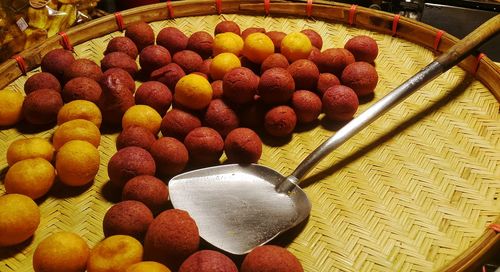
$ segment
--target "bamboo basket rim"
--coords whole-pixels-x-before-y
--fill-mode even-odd
[[[443,34],[437,48],[434,50],[434,38],[439,29],[405,17],[398,18],[399,22],[394,33],[393,28],[394,14],[361,7],[356,7],[356,20],[352,26],[395,36],[408,40],[413,43],[432,49],[437,53],[444,52],[456,43],[459,39],[447,33]],[[219,7],[216,1],[208,0],[190,1],[186,0],[172,1],[169,5],[175,12],[175,18],[183,17],[224,14],[266,15],[265,4],[261,1],[245,0],[247,1],[233,0],[222,1]],[[468,249],[452,261],[443,271],[466,271],[471,269],[490,254],[492,249],[500,245],[500,233],[491,228],[487,228],[481,237]],[[458,65],[464,70],[475,75],[478,80],[485,85],[500,103],[500,67],[485,55],[477,56],[469,56]],[[120,30],[115,15],[111,14],[74,27],[65,32],[71,44],[77,45],[92,39]],[[139,21],[149,22],[172,19],[166,3],[160,3],[134,8],[120,12],[125,25]],[[330,22],[349,24],[349,12],[354,5],[322,1],[315,1],[312,5],[311,17]],[[39,45],[25,50],[18,54],[24,59],[26,72],[40,65],[43,54],[55,48],[60,48],[63,38],[60,34],[46,40]],[[279,0],[270,2],[269,16],[284,16],[307,17],[308,4],[304,1],[283,1]],[[24,74],[16,59],[9,59],[0,65],[0,73],[4,76],[0,77],[0,90]],[[371,15],[379,19],[376,24],[370,24],[365,18]],[[413,30],[425,36],[420,40]],[[500,224],[500,215],[495,220],[496,224]]]

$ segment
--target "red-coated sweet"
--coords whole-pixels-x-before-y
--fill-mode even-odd
[[[201,127],[201,122],[199,118],[192,114],[188,112],[178,109],[169,110],[163,118],[160,129],[163,136],[168,136],[173,137],[183,142],[187,134],[196,128]]]
[[[272,68],[276,68],[277,67],[287,69],[289,65],[289,63],[285,56],[279,53],[275,53],[269,56],[262,62],[260,71],[263,73],[268,70]]]
[[[169,194],[167,185],[161,180],[153,176],[147,175],[140,175],[142,176],[137,176],[129,180],[125,185],[122,192],[122,200],[133,200],[141,202],[145,205],[155,214],[165,209],[169,200],[168,199]]]
[[[304,272],[302,266],[298,260],[294,255],[284,248],[278,246],[272,245],[263,245],[265,246],[260,246],[252,250],[244,259],[239,272],[261,272],[265,271],[282,272]]]
[[[256,163],[260,159],[262,152],[262,142],[259,136],[252,130],[248,128],[237,128],[233,130],[226,136],[224,144],[224,149],[229,161],[236,163]]]
[[[310,91],[306,90],[297,90],[293,95],[291,100],[291,104],[296,114],[298,123],[309,123],[317,119],[322,111],[322,102],[320,98],[314,93]]]
[[[135,103],[138,104],[148,105],[157,111],[161,115],[159,116],[164,116],[167,111],[171,106],[173,97],[171,92],[168,87],[164,84],[158,81],[148,81],[141,84],[135,93]]]
[[[44,55],[41,61],[41,68],[43,72],[48,72],[52,74],[61,82],[64,78],[63,78],[65,70],[75,61],[75,59],[71,51],[60,48],[54,49]]]
[[[323,42],[322,38],[319,34],[319,33],[314,30],[310,29],[305,29],[300,32],[304,34],[310,39],[312,46],[321,50],[322,46],[323,46]]]
[[[286,136],[291,135],[297,123],[297,118],[296,114],[292,108],[286,105],[282,105],[273,108],[269,110],[266,114],[264,118],[264,128],[270,135],[278,137],[282,137]]]
[[[172,55],[178,52],[187,48],[188,41],[188,37],[184,33],[178,29],[174,27],[166,27],[161,30],[158,34],[156,41],[158,45],[165,47]]]
[[[102,89],[98,83],[94,80],[90,78],[84,77],[77,77],[70,80],[65,84],[63,89],[61,92],[62,97],[64,102],[67,103],[74,100],[87,100],[97,104],[100,102],[102,94]]]
[[[275,47],[275,52],[280,52],[281,44],[281,42],[286,35],[284,32],[278,31],[270,31],[265,33],[268,37],[272,40]]]
[[[203,60],[201,56],[197,53],[193,51],[189,50],[183,50],[178,52],[173,55],[173,62],[179,65],[183,70],[186,74],[188,74],[199,71],[200,68],[203,63]]]
[[[215,28],[214,33],[216,35],[220,33],[229,32],[236,33],[234,34],[240,35],[240,28],[238,24],[232,21],[223,21],[219,23],[218,23]]]
[[[153,45],[155,41],[154,32],[151,26],[144,22],[136,22],[126,27],[125,36],[129,38],[134,42],[137,47],[139,52],[144,48],[149,45]]]
[[[144,254],[145,260],[150,260],[159,262],[168,266],[171,270],[176,271],[180,264],[192,254],[198,250],[200,241],[199,232],[197,225],[190,215],[186,211],[175,209],[169,209],[159,214],[150,225],[146,234],[144,242]]]
[[[117,52],[117,51],[125,53],[135,60],[137,57],[139,53],[137,46],[135,44],[130,38],[126,37],[115,37],[110,40],[104,53],[104,55],[105,55],[112,52]]]
[[[74,78],[79,77],[85,77],[90,78],[96,81],[99,81],[103,74],[101,69],[96,63],[91,60],[87,59],[77,59],[65,70],[64,75],[64,79],[66,82]]]
[[[259,81],[256,75],[249,69],[245,67],[238,67],[240,68],[235,68],[225,74],[223,78],[223,97],[229,101],[233,103],[240,104],[245,104],[253,101],[254,97],[257,93],[257,90],[259,85]]]
[[[101,67],[103,71],[105,71],[112,68],[120,68],[126,71],[132,76],[133,76],[137,73],[138,69],[137,63],[136,63],[134,59],[130,58],[130,56],[125,53],[121,52],[113,52],[104,56],[104,57],[101,61]]]
[[[350,51],[354,56],[356,61],[362,61],[370,63],[373,63],[376,58],[378,54],[378,46],[376,41],[372,38],[368,36],[364,35],[359,35],[361,36],[356,36],[348,40],[348,41],[344,46],[344,48]]]
[[[108,237],[114,235],[126,235],[131,236],[140,241],[142,241],[147,230],[150,224],[153,220],[153,214],[149,208],[141,202],[133,200],[129,200],[120,202],[112,206],[106,213],[103,220],[103,229],[105,237]]]
[[[189,132],[185,138],[184,143],[187,149],[188,149],[190,162],[196,165],[207,165],[214,164],[218,163],[223,151],[224,146],[224,142],[220,134],[215,130],[211,128],[207,127],[198,127]]]
[[[216,80],[211,83],[212,89],[213,90],[212,99],[215,99],[222,98],[223,94],[223,81],[221,80]]]
[[[202,250],[193,254],[186,259],[179,268],[178,272],[230,272],[239,272],[234,262],[230,258],[219,252],[211,250]]]
[[[332,120],[339,121],[347,121],[352,119],[357,110],[359,104],[357,95],[352,89],[346,86],[340,85],[335,85],[337,86],[330,87],[325,93],[322,100],[323,107],[326,117]]]
[[[290,64],[287,69],[293,78],[295,83],[295,88],[298,90],[309,90],[313,91],[316,90],[317,84],[319,77],[319,71],[316,65],[312,61],[305,59],[299,59]]]
[[[195,32],[189,37],[187,45],[187,49],[195,52],[199,54],[202,58],[206,59],[212,55],[213,37],[208,33],[204,31],[198,31],[196,32]]]
[[[258,92],[263,102],[269,104],[283,104],[288,102],[292,95],[295,90],[295,85],[294,80],[292,76],[286,69],[280,68],[272,68],[265,71],[261,76],[259,83]]]
[[[123,187],[127,181],[134,177],[142,175],[154,175],[156,171],[156,167],[154,159],[148,151],[139,147],[131,146],[118,150],[110,159],[108,165],[108,174],[110,178],[110,183],[118,188],[123,188]]]
[[[313,58],[313,62],[315,62],[318,68],[321,73],[332,73],[338,76],[342,73],[343,69],[350,63],[354,62],[354,57],[346,50],[342,48],[331,48],[325,50],[315,57]]]
[[[116,143],[117,150],[130,146],[140,147],[144,149],[149,150],[151,146],[156,140],[155,135],[149,130],[141,126],[128,126],[121,131],[117,138]]]
[[[158,45],[149,45],[143,49],[140,53],[139,57],[139,61],[141,68],[145,73],[149,74],[153,71],[162,67],[170,63],[171,61],[171,56],[168,50],[162,46]]]
[[[154,71],[150,74],[150,80],[157,81],[158,81],[166,85],[171,91],[175,91],[175,86],[180,79],[181,78],[186,75],[184,71],[178,64],[174,63],[171,63]]]
[[[203,125],[215,129],[223,138],[231,131],[239,126],[239,121],[238,117],[234,111],[221,99],[213,99],[209,104],[203,118]]]
[[[157,171],[159,175],[163,176],[170,177],[174,176],[182,172],[185,168],[188,162],[189,157],[188,152],[186,148],[183,143],[176,139],[172,137],[162,137],[157,140],[151,145],[150,152],[154,159],[157,167]]]
[[[39,72],[29,77],[26,81],[24,85],[24,90],[26,94],[28,94],[36,90],[43,89],[50,89],[61,92],[61,85],[57,78],[53,75],[51,73],[45,72]]]
[[[199,72],[205,74],[208,80],[209,78],[210,80],[210,66],[212,62],[212,59],[205,59],[201,65],[199,69]]]
[[[24,120],[30,124],[37,125],[47,125],[53,123],[57,120],[57,115],[60,109],[63,105],[63,101],[60,92],[50,89],[39,89],[28,94],[24,99],[21,111],[23,116]]]
[[[329,88],[336,85],[340,85],[340,81],[336,75],[329,73],[321,73],[318,80],[317,86],[317,90],[320,95],[321,98],[328,88]]]
[[[344,70],[342,74],[341,79],[342,84],[352,88],[359,97],[369,95],[373,93],[377,85],[378,81],[378,75],[376,69],[370,64],[366,62],[356,62],[347,66]]]
[[[118,88],[119,86],[127,88],[133,94],[136,88],[135,82],[131,75],[126,71],[120,68],[112,68],[107,70],[103,74],[103,76],[99,82],[104,91]]]
[[[242,31],[241,36],[244,41],[248,35],[255,33],[266,33],[266,30],[263,28],[255,27],[251,27]]]

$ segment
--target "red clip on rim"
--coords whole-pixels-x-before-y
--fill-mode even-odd
[[[355,17],[356,13],[357,5],[353,5],[355,4],[351,5],[349,12],[349,25],[353,25],[355,21]]]
[[[174,17],[174,11],[173,7],[171,3],[171,0],[167,0],[167,9],[168,17],[169,19],[173,19]]]
[[[73,51],[74,48],[73,47],[69,39],[69,38],[65,32],[59,32],[58,35],[60,35],[62,37],[61,44],[62,45],[64,49],[68,50]]]
[[[24,76],[27,72],[27,65],[24,59],[21,55],[16,55],[12,57],[17,63],[19,68]]]
[[[307,0],[306,9],[306,13],[308,17],[311,17],[312,16],[313,0]]]
[[[479,68],[479,67],[482,57],[483,59],[486,55],[484,53],[480,53],[477,57],[475,66],[473,74],[476,75]],[[498,227],[496,228],[498,229],[492,228],[498,232],[499,229],[500,231],[500,225],[496,224],[491,224]],[[491,228],[491,225],[490,226]]]
[[[392,36],[395,36],[397,32],[397,27],[400,19],[400,15],[398,14],[394,16],[392,27]]]
[[[269,15],[270,13],[270,0],[264,0],[264,8],[266,15]]]
[[[433,48],[436,52],[438,49],[438,47],[442,37],[445,32],[446,31],[440,30],[436,33],[436,35],[434,43]]]
[[[220,0],[215,0],[216,4],[216,9],[218,14],[220,15],[222,12],[222,1]]]
[[[115,12],[114,14],[118,28],[121,32],[122,31],[126,28],[125,27],[124,23],[123,18],[120,12]]]

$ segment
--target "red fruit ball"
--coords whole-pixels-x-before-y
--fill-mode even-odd
[[[175,54],[175,53],[186,49],[188,44],[188,38],[183,32],[178,29],[174,27],[166,27],[161,30],[158,34],[156,41],[158,45],[165,47],[171,54]]]
[[[312,46],[321,50],[323,43],[322,37],[314,30],[310,29],[305,29],[300,32],[304,34],[310,39]]]
[[[265,271],[282,272],[303,272],[302,266],[298,260],[294,255],[284,248],[278,246],[272,245],[265,245],[256,248],[251,251],[245,258],[241,266],[240,272],[261,272]]]
[[[150,152],[154,159],[158,170],[157,173],[163,176],[170,177],[174,176],[182,172],[185,168],[189,159],[187,150],[183,143],[176,139],[171,137],[163,137],[155,141],[151,146]]]
[[[313,57],[313,60],[316,64],[318,68],[321,73],[332,73],[338,76],[342,73],[343,69],[349,64],[354,62],[354,58],[350,52],[342,48],[330,48],[322,52],[317,56]]]
[[[194,33],[189,37],[187,45],[187,49],[188,49],[197,53],[203,58],[205,59],[211,56],[212,54],[213,37],[208,33],[204,31],[199,31]]]
[[[132,76],[133,76],[137,73],[138,69],[137,63],[136,63],[134,59],[130,58],[130,56],[125,53],[121,52],[113,52],[104,56],[104,57],[101,61],[101,67],[103,71],[105,71],[112,68],[120,68],[126,71]]]
[[[269,56],[262,62],[260,71],[263,73],[268,70],[272,68],[276,68],[277,67],[287,69],[289,65],[289,63],[285,56],[279,53],[275,53]]]
[[[273,108],[267,112],[264,118],[264,128],[270,135],[278,137],[282,137],[286,136],[291,135],[297,123],[297,117],[295,111],[291,107],[282,105],[283,106],[278,106]]]
[[[262,142],[259,136],[252,130],[248,128],[236,128],[230,132],[227,136],[225,140],[224,147],[225,152],[228,158],[231,162],[238,163],[256,163],[260,159],[262,152]]]
[[[356,61],[362,61],[370,63],[373,63],[376,58],[378,54],[378,46],[376,42],[373,38],[363,35],[359,35],[361,36],[356,36],[350,39],[344,46],[344,48],[350,51],[354,56]]]
[[[299,59],[291,64],[287,69],[293,77],[295,84],[295,88],[301,90],[309,90],[314,91],[316,88],[320,73],[316,65],[312,61],[305,59]]]
[[[240,104],[245,104],[253,101],[255,95],[256,95],[259,82],[257,77],[250,69],[243,67],[238,67],[240,68],[235,68],[225,74],[223,80],[223,96],[229,101],[233,103]]]
[[[281,42],[286,35],[284,32],[278,31],[270,31],[265,33],[268,37],[272,40],[275,47],[275,52],[280,52],[281,44]]]
[[[295,90],[295,85],[294,80],[292,76],[286,69],[280,68],[271,68],[263,73],[260,80],[258,90],[260,96],[263,102],[269,104],[283,104],[288,102],[292,95]]]
[[[58,113],[60,109],[63,105],[63,101],[60,92],[50,89],[39,89],[28,94],[24,99],[21,111],[23,116],[24,120],[33,125],[47,125],[56,122]]]
[[[188,112],[178,109],[172,109],[166,113],[166,114],[163,118],[160,128],[163,136],[168,136],[176,138],[180,141],[184,141],[187,134],[196,128],[201,127],[201,122],[199,118],[192,114]]]
[[[186,211],[175,209],[170,209],[159,214],[150,225],[147,231],[144,242],[144,252],[145,260],[150,260],[159,262],[168,266],[171,270],[176,271],[180,264],[192,254],[198,250],[200,241],[199,232],[197,225],[190,215]]]
[[[159,45],[149,45],[142,50],[139,56],[139,62],[141,67],[147,74],[168,64],[171,62],[171,55],[167,49]]]
[[[219,252],[211,250],[202,250],[193,254],[186,259],[179,268],[178,272],[230,272],[239,272],[234,262],[230,258]]]
[[[137,22],[139,23],[134,23],[126,27],[125,36],[129,38],[134,42],[140,52],[145,46],[153,45],[155,41],[154,32],[151,26],[144,22]]]
[[[170,90],[175,90],[175,87],[177,83],[182,77],[186,75],[184,71],[178,64],[174,63],[171,63],[154,71],[150,74],[150,80],[157,81],[158,81],[166,85],[169,89]]]
[[[336,85],[340,85],[340,81],[339,81],[338,77],[333,74],[329,73],[321,73],[318,80],[317,86],[317,90],[320,95],[321,98],[326,91],[326,90],[331,87]]]
[[[67,81],[77,77],[85,77],[90,78],[96,81],[100,80],[103,74],[101,68],[94,62],[88,59],[76,59],[67,69],[64,73],[64,77],[65,81]]]
[[[123,129],[120,133],[117,138],[116,143],[117,150],[119,150],[130,146],[134,146],[149,150],[151,145],[156,141],[155,135],[149,130],[141,126],[130,126]]]
[[[223,21],[219,23],[218,23],[215,28],[214,33],[216,35],[220,33],[229,32],[236,33],[234,34],[240,35],[240,29],[239,25],[232,21]]]
[[[26,94],[28,94],[34,91],[41,89],[51,89],[60,92],[61,90],[61,85],[57,78],[50,73],[46,72],[39,72],[29,77],[26,81],[24,85],[24,90]]]
[[[138,104],[148,105],[154,109],[163,117],[167,111],[170,107],[172,103],[172,94],[168,87],[162,83],[157,81],[149,81],[143,83],[137,90],[135,94],[135,103]]]
[[[213,99],[209,104],[203,118],[203,123],[204,125],[214,129],[223,137],[224,137],[231,131],[239,126],[239,121],[238,117],[234,111],[221,99]]]
[[[147,230],[150,224],[153,220],[153,214],[149,208],[141,202],[133,200],[127,200],[114,205],[106,212],[103,221],[103,229],[105,237],[108,237],[114,235],[126,235],[131,236],[141,241],[142,241]]]
[[[203,60],[201,56],[195,52],[190,50],[183,50],[178,52],[173,55],[173,62],[179,65],[183,70],[186,74],[188,74],[199,71],[203,62]]]
[[[207,165],[214,164],[218,163],[221,156],[223,152],[224,146],[224,142],[220,134],[215,130],[211,128],[207,127],[200,127],[195,129],[188,133],[184,140],[184,143],[189,153],[189,158],[191,162],[197,165]]]
[[[168,192],[168,188],[165,183],[161,180],[153,176],[146,175],[142,175],[133,178],[128,181],[125,185],[122,192],[122,200],[133,200],[141,202],[145,205],[155,214],[165,209],[168,202],[168,198],[169,194]]]
[[[222,98],[223,94],[223,81],[221,80],[216,80],[211,83],[212,89],[213,90],[212,99],[215,99]]]
[[[323,110],[327,118],[337,121],[347,121],[352,119],[357,110],[359,104],[357,96],[355,92],[350,88],[346,86],[340,85],[335,85],[337,86],[330,87],[325,93],[322,100],[323,106]]]
[[[94,80],[90,78],[84,77],[77,77],[70,80],[65,84],[63,89],[61,92],[62,97],[65,103],[75,100],[87,100],[97,104],[100,102],[102,94],[102,90],[100,85]]]
[[[352,88],[359,97],[369,95],[373,93],[377,85],[378,81],[378,75],[376,69],[370,64],[366,62],[356,62],[347,66],[342,73],[341,80],[342,84]]]
[[[135,60],[137,57],[139,53],[137,46],[135,44],[130,38],[126,37],[115,37],[110,40],[104,53],[104,55],[105,55],[112,52],[117,52],[117,51],[125,53]]]
[[[266,33],[265,29],[263,28],[255,27],[251,27],[246,29],[241,33],[241,36],[244,41],[248,35],[255,33]]]
[[[127,181],[134,177],[142,175],[154,175],[156,171],[156,167],[154,159],[148,151],[139,147],[131,146],[118,150],[110,159],[108,165],[108,173],[111,184],[118,188],[123,188],[123,187]]]
[[[53,74],[58,80],[62,81],[64,73],[69,66],[75,61],[75,59],[71,51],[59,48],[58,49],[54,49],[50,51],[44,55],[41,61],[41,68],[43,72],[47,72]]]
[[[320,114],[321,114],[322,110],[322,102],[320,98],[314,93],[310,91],[304,90],[300,90],[293,93],[291,104],[295,112],[297,117],[297,121],[300,123],[309,123],[317,119]]]

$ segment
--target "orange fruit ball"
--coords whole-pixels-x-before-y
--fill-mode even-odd
[[[56,128],[52,139],[54,147],[56,150],[60,149],[63,145],[69,141],[74,140],[81,140],[86,141],[97,147],[99,146],[100,142],[101,135],[99,129],[95,124],[90,121],[83,119],[74,119],[76,120],[71,120],[62,124]]]
[[[4,181],[6,192],[11,193],[23,194],[33,199],[37,199],[45,195],[51,188],[54,182],[56,174],[54,168],[50,162],[42,158],[34,158],[19,161],[9,168]]]
[[[175,90],[174,97],[174,101],[179,104],[187,108],[194,110],[200,110],[204,108],[209,104],[212,99],[213,92],[212,87],[210,83],[207,79],[202,76],[195,74],[190,74],[181,78],[176,85]]]
[[[144,127],[155,135],[157,135],[160,129],[162,118],[158,112],[153,108],[147,105],[134,105],[128,109],[125,113],[122,118],[122,128],[125,129],[130,127],[137,126]]]
[[[31,237],[37,229],[40,222],[40,212],[39,208],[33,200],[27,196],[18,194],[7,194],[0,197],[0,247],[16,245],[25,241]]]
[[[35,250],[33,257],[33,268],[35,272],[43,272],[47,271],[56,272],[85,272],[87,261],[90,254],[90,249],[85,240],[75,233],[67,232],[58,232],[51,235],[40,242]]]
[[[126,269],[132,265],[142,261],[143,251],[143,247],[140,242],[131,236],[121,235],[115,235],[107,238],[98,243],[91,251],[87,266],[87,272],[107,272],[126,271]]]
[[[6,126],[10,126],[14,125],[19,122],[22,116],[21,110],[24,100],[24,96],[20,93],[16,92],[12,90],[0,90],[0,127]]]
[[[23,160],[31,158],[36,158],[40,157],[48,161],[52,161],[54,154],[54,149],[52,145],[48,140],[38,137],[31,137],[33,138],[20,139],[13,141],[9,146],[6,154],[8,165],[11,166],[17,162]]]
[[[262,33],[253,33],[248,35],[244,42],[243,55],[251,61],[259,64],[263,62],[266,58],[274,53],[274,44],[270,38],[266,34]]]
[[[222,53],[214,57],[210,65],[210,74],[213,80],[222,80],[225,74],[231,70],[235,68],[241,67],[241,62],[239,58],[234,54],[230,53]]]
[[[304,34],[299,32],[295,32],[289,34],[284,37],[281,43],[280,51],[288,60],[291,63],[299,59],[307,59],[309,55],[312,50],[312,46],[311,42],[308,37]]]
[[[82,186],[92,181],[97,174],[100,164],[100,156],[96,147],[86,141],[78,140],[72,140],[63,145],[59,150],[56,156],[56,168],[59,179],[63,183],[70,186]]]
[[[244,42],[242,38],[238,35],[234,33],[230,32],[225,32],[216,35],[213,41],[213,56],[216,56],[222,53],[232,53],[236,55],[240,55],[242,51],[244,46]]]
[[[68,121],[76,119],[84,119],[92,122],[99,128],[102,122],[102,115],[100,110],[97,105],[90,101],[84,100],[74,100],[62,106],[62,108],[59,111],[57,117],[57,124],[60,125]]]

